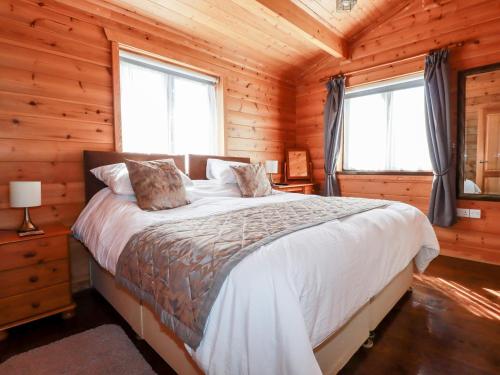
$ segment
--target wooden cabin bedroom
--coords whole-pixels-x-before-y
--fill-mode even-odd
[[[125,375],[175,374],[246,375],[381,374],[500,374],[500,0],[0,0],[0,375]]]

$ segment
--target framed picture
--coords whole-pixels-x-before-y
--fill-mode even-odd
[[[311,180],[312,172],[310,166],[310,158],[308,150],[299,148],[295,148],[286,150],[286,180]]]

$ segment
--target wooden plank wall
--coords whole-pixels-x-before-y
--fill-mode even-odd
[[[14,228],[21,222],[21,211],[8,208],[8,182],[12,180],[42,180],[42,207],[31,210],[34,222],[40,224],[53,221],[60,221],[67,225],[72,225],[84,204],[84,191],[82,157],[82,150],[113,150],[113,105],[110,43],[105,36],[104,27],[121,32],[130,44],[205,69],[210,69],[222,77],[224,86],[225,140],[228,155],[250,155],[253,160],[283,159],[285,144],[295,141],[295,86],[279,77],[271,75],[252,66],[243,65],[246,57],[231,56],[215,46],[209,46],[181,35],[172,30],[136,16],[132,17],[113,9],[104,9],[85,1],[63,1],[5,0],[0,3],[0,128],[0,229]],[[86,284],[88,278],[85,252],[76,241],[72,241],[73,281],[76,288]]]
[[[297,125],[296,136],[297,144],[310,148],[313,162],[315,179],[322,182],[324,177],[322,110],[326,93],[322,79],[341,72],[362,71],[348,78],[347,85],[352,86],[417,72],[423,70],[424,57],[411,58],[416,55],[426,53],[430,50],[454,43],[464,44],[451,50],[452,123],[456,133],[457,71],[500,62],[500,1],[473,0],[467,1],[455,0],[425,11],[420,0],[415,0],[409,7],[379,26],[371,30],[352,43],[352,60],[340,64],[331,58],[327,58],[305,69],[297,88]],[[444,254],[487,262],[500,263],[500,203],[462,200],[457,205],[464,208],[481,208],[482,219],[460,219],[458,224],[448,229],[436,228]],[[341,193],[347,196],[380,197],[404,201],[426,211],[432,178],[428,176],[350,175],[340,175]],[[395,64],[390,62],[406,57],[406,61]]]

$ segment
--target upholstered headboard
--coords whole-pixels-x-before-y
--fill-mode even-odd
[[[206,180],[206,167],[208,159],[217,159],[229,161],[234,161],[246,163],[250,163],[250,158],[246,157],[217,156],[203,155],[198,155],[188,154],[189,172],[189,177],[194,180]]]
[[[170,158],[173,159],[177,167],[185,173],[185,155],[146,154],[112,152],[98,151],[84,151],[83,157],[84,161],[85,190],[86,200],[87,203],[97,192],[106,187],[106,185],[96,178],[90,171],[92,169],[101,166],[123,162],[124,162],[124,159],[136,160],[140,161],[166,159]]]

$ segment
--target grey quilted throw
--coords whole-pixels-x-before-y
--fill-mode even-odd
[[[192,348],[196,350],[202,338],[206,321],[220,289],[231,270],[242,260],[260,247],[288,234],[327,222],[388,205],[388,201],[367,199],[328,197],[315,197],[298,201],[268,204],[210,216],[157,223],[146,228],[132,236],[119,258],[116,276],[118,283],[126,287],[143,302],[153,308],[164,324],[174,331],[176,335]]]

